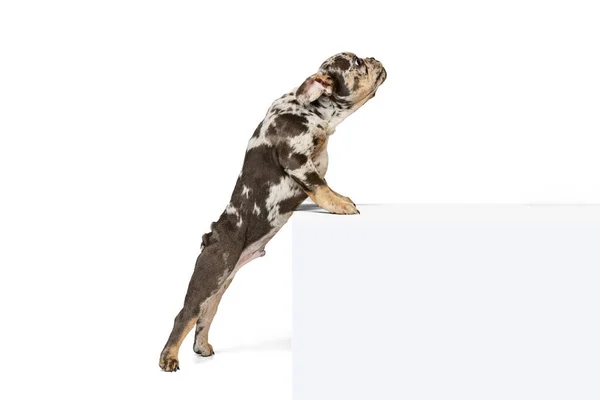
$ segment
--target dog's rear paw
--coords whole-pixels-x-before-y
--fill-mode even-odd
[[[178,370],[179,370],[179,363],[177,358],[175,358],[168,356],[162,356],[161,354],[161,358],[159,364],[160,368],[164,371],[169,372],[174,372]]]
[[[215,354],[212,346],[208,343],[204,344],[206,345],[201,345],[197,343],[194,346],[194,352],[198,354],[203,357],[209,357]]]

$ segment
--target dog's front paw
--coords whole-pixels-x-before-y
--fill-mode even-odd
[[[356,205],[353,200],[352,200],[348,197],[340,194],[332,189],[331,191],[338,197],[342,199],[347,202],[352,203],[355,207]]]
[[[350,199],[346,200],[340,197],[338,201],[331,205],[327,210],[328,211],[335,214],[349,215],[356,214],[360,214],[360,213],[356,206]]]
[[[198,343],[196,343],[193,348],[195,353],[196,353],[203,357],[209,357],[215,354],[212,346],[208,343],[201,345]]]
[[[179,370],[179,363],[177,358],[175,357],[170,356],[166,355],[161,355],[161,357],[159,363],[160,368],[164,371],[169,372],[174,372],[178,370]]]
[[[341,198],[347,202],[352,203],[356,208],[356,205],[353,200],[352,200],[348,197],[347,196],[339,195]]]
[[[309,195],[314,202],[322,208],[331,213],[347,215],[352,214],[360,214],[354,202],[348,197],[340,195],[327,186],[320,186],[313,192],[309,193]]]

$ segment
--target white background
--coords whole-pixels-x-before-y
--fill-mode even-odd
[[[11,383],[2,390],[72,394],[121,387],[159,396],[199,390],[213,398],[283,398],[290,393],[291,267],[287,226],[267,248],[268,256],[243,270],[223,300],[211,340],[217,353],[214,361],[198,362],[190,354],[191,342],[182,345],[182,372],[161,375],[156,364],[173,318],[181,304],[203,232],[225,207],[240,168],[247,140],[273,100],[299,84],[329,56],[344,50],[382,60],[390,76],[373,100],[341,126],[330,142],[330,184],[359,203],[596,203],[600,201],[598,138],[600,131],[600,31],[598,6],[593,1],[415,2],[176,2],[135,1],[71,2],[12,1],[0,4],[0,81],[1,277],[3,374]]]

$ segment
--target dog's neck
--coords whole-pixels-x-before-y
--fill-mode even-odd
[[[334,133],[336,127],[346,118],[356,110],[348,107],[344,104],[325,96],[321,96],[320,98],[311,104],[311,106],[317,109],[326,126],[329,135]]]

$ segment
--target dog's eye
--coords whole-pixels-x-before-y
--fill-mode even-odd
[[[361,62],[360,58],[356,57],[354,59],[354,64],[356,67],[360,67],[362,64],[362,60]]]

